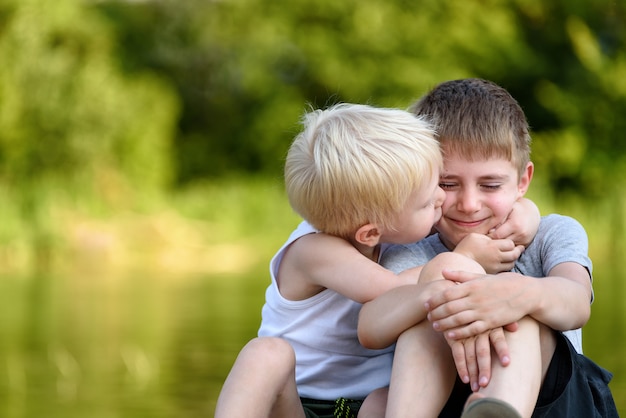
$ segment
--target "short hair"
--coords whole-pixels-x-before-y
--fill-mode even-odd
[[[448,153],[460,155],[471,160],[487,159],[493,157],[505,158],[513,163],[521,174],[530,160],[530,146],[531,140],[528,123],[522,108],[506,89],[490,81],[476,78],[470,78],[444,82],[438,85],[409,108],[413,114],[429,118],[436,128],[439,141],[444,154]]]
[[[394,222],[413,191],[423,189],[433,176],[437,176],[442,166],[441,153],[431,124],[423,118],[417,117],[404,110],[345,103],[335,105],[325,110],[311,110],[302,117],[303,130],[295,138],[289,150],[285,165],[285,184],[289,202],[295,211],[317,229],[326,233],[347,238],[360,227],[371,222],[387,228],[394,228]]]

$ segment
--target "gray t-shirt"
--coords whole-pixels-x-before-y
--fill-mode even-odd
[[[591,280],[592,263],[588,256],[588,240],[586,232],[580,223],[571,217],[555,214],[551,214],[541,218],[538,231],[534,239],[517,261],[512,271],[528,276],[540,278],[546,277],[556,265],[566,262],[575,262],[588,269]],[[381,256],[381,265],[397,273],[416,266],[423,265],[440,253],[448,251],[439,238],[439,234],[434,234],[416,243],[411,244],[390,246]],[[582,333],[580,329],[563,332],[570,340],[577,351],[582,354]]]

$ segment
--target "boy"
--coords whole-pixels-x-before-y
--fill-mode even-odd
[[[459,284],[443,291],[420,285],[396,289],[364,305],[359,322],[359,336],[366,346],[377,348],[393,343],[398,337],[389,394],[388,416],[418,415],[410,392],[421,384],[420,368],[430,353],[422,354],[416,348],[435,331],[443,333],[451,348],[447,353],[448,362],[454,361],[459,375],[472,391],[455,390],[441,416],[459,416],[462,406],[455,409],[454,402],[466,403],[462,417],[593,417],[618,417],[608,385],[611,375],[583,356],[580,329],[589,319],[591,297],[591,263],[587,255],[587,236],[579,223],[566,216],[550,215],[542,218],[537,235],[517,261],[513,271],[496,275],[470,274],[455,266],[453,271],[443,271],[444,277]],[[493,83],[476,78],[441,83],[414,105],[412,111],[417,115],[428,117],[435,124],[445,160],[440,185],[446,192],[442,217],[436,227],[438,233],[414,244],[391,247],[382,257],[382,264],[396,272],[432,260],[422,272],[419,283],[428,283],[427,275],[440,275],[449,251],[473,247],[467,244],[501,222],[510,211],[513,204],[525,194],[533,176],[533,165],[530,161],[530,138],[524,113],[508,92]],[[484,362],[485,352],[489,352],[490,330],[507,327],[506,340],[511,354],[510,362]]]
[[[267,291],[259,337],[247,344],[238,357],[224,385],[217,404],[215,417],[282,417],[383,416],[394,347],[371,351],[362,347],[357,339],[357,320],[361,305],[392,288],[417,282],[420,267],[396,275],[377,264],[381,252],[389,243],[410,243],[425,237],[439,219],[444,192],[438,186],[439,172],[442,162],[438,144],[428,123],[404,111],[392,109],[377,109],[369,106],[344,104],[307,114],[304,119],[304,129],[292,143],[285,165],[285,182],[290,204],[305,220],[270,262],[272,282]],[[494,264],[509,264],[518,257],[522,249],[508,240],[498,240],[500,247],[493,252]],[[460,255],[454,261],[470,270],[474,262]],[[454,284],[440,279],[434,286],[442,289]],[[506,354],[506,346],[500,352]]]

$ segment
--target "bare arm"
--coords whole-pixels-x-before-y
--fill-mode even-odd
[[[571,262],[556,265],[549,273],[549,277],[539,280],[540,284],[536,284],[535,294],[545,295],[535,303],[531,305],[530,316],[556,330],[563,331],[579,328],[585,325],[589,319],[591,311],[590,306],[592,290],[589,272],[579,264]]]
[[[422,321],[426,318],[425,302],[429,297],[454,284],[444,280],[434,282],[398,287],[389,291],[364,305],[360,312],[358,326],[358,337],[363,346],[372,349],[381,349],[393,344],[403,332]]]
[[[460,254],[449,252],[438,255],[424,266],[417,285],[405,286],[390,291],[365,304],[362,308],[359,317],[358,334],[362,345],[369,348],[384,348],[395,342],[401,333],[422,321],[426,318],[425,302],[433,296],[454,285],[454,283],[443,279],[442,272],[444,268],[453,265],[461,267],[471,271],[484,272],[481,266],[474,261]]]
[[[427,308],[430,312],[430,319],[435,329],[445,332],[447,337],[457,339],[479,334],[487,330],[515,322],[527,315],[555,330],[566,330],[579,328],[588,321],[590,314],[591,286],[589,272],[578,263],[566,262],[558,265],[551,270],[548,277],[540,278],[527,277],[516,273],[504,273],[494,276],[486,275],[482,277],[464,272],[443,272],[446,279],[465,282],[434,296],[427,302]]]
[[[293,242],[287,250],[280,264],[277,280],[281,294],[286,298],[292,300],[303,300],[329,288],[355,301],[362,303],[369,301],[391,289],[400,286],[417,283],[421,267],[407,270],[397,275],[381,266],[356,249],[352,244],[343,239],[320,233],[306,235]]]

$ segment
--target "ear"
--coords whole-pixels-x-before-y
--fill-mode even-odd
[[[378,245],[381,237],[380,229],[377,225],[369,223],[360,227],[356,232],[355,237],[356,242],[371,247]]]
[[[518,185],[518,191],[519,197],[524,196],[528,189],[533,176],[534,170],[534,165],[532,162],[528,162],[520,178]]]

